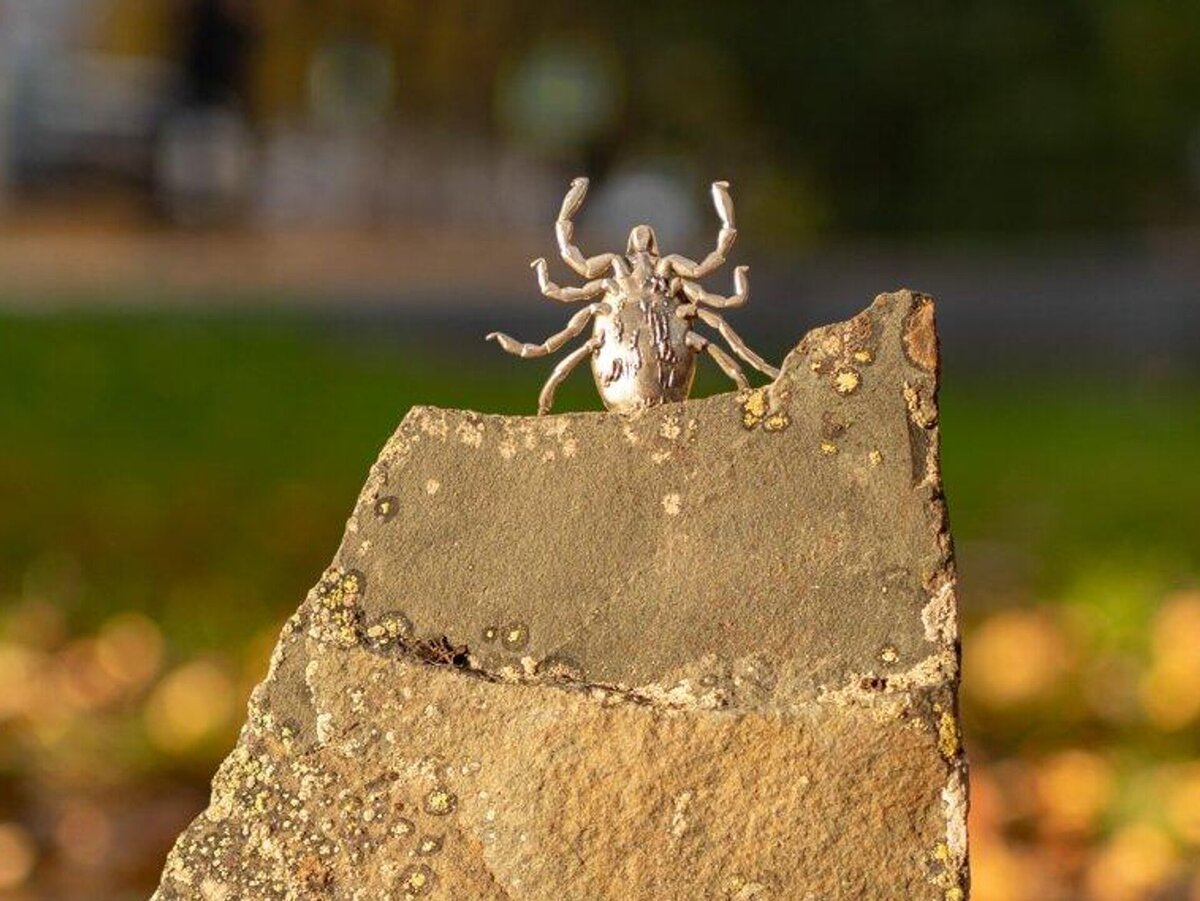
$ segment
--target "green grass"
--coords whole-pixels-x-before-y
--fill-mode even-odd
[[[119,608],[143,610],[157,616],[183,653],[219,645],[290,612],[333,552],[346,514],[378,449],[410,404],[429,403],[498,411],[530,411],[546,366],[513,364],[484,345],[465,351],[374,339],[370,329],[332,329],[296,318],[67,315],[0,319],[0,602],[24,593],[53,595],[77,628],[88,628]],[[942,395],[945,475],[957,537],[969,561],[974,546],[1002,547],[1037,589],[1064,590],[1098,565],[1152,569],[1157,579],[1188,578],[1200,571],[1200,480],[1193,471],[1200,439],[1200,392],[1192,383],[1142,388],[1032,380],[1019,384],[954,379]],[[596,400],[587,375],[579,373],[560,392],[562,408],[595,408]],[[701,393],[721,387],[712,375],[701,382]],[[985,594],[989,585],[970,582],[967,587]]]

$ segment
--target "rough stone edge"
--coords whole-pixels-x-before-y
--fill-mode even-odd
[[[969,809],[968,766],[962,743],[958,695],[961,653],[956,562],[941,470],[938,393],[940,389],[941,357],[936,321],[936,304],[932,297],[916,292],[907,292],[912,302],[903,326],[902,338],[906,355],[915,367],[930,373],[932,380],[931,396],[925,397],[913,385],[904,385],[905,402],[912,427],[924,430],[928,434],[924,476],[918,487],[928,492],[927,507],[934,539],[940,551],[938,565],[923,580],[928,600],[921,614],[926,637],[937,649],[936,655],[952,668],[934,708],[938,722],[939,750],[947,765],[947,780],[941,796],[946,823],[945,845],[937,848],[946,868],[946,901],[965,901],[970,892],[967,818]]]

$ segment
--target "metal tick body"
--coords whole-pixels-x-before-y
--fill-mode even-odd
[[[566,304],[592,301],[573,315],[564,329],[539,344],[523,343],[497,331],[487,335],[506,351],[526,359],[553,354],[592,325],[591,337],[559,362],[539,394],[538,415],[549,412],[558,386],[585,358],[589,358],[597,388],[607,409],[618,412],[630,412],[663,403],[687,399],[693,380],[697,355],[706,352],[741,389],[749,386],[738,363],[721,348],[694,330],[697,320],[716,330],[740,359],[774,379],[780,372],[751,350],[716,310],[741,307],[748,299],[748,266],[737,266],[734,271],[734,295],[724,296],[710,293],[697,282],[722,267],[737,235],[728,182],[713,182],[712,197],[721,225],[716,248],[698,263],[676,254],[660,256],[655,233],[647,224],[631,229],[625,254],[607,253],[587,258],[573,242],[574,220],[587,194],[588,179],[575,178],[565,198],[555,228],[562,260],[588,282],[580,287],[561,287],[550,280],[546,259],[533,261],[543,295]]]

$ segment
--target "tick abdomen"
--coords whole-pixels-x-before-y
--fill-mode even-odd
[[[624,297],[610,295],[604,300],[610,311],[595,316],[594,335],[602,340],[592,357],[592,368],[597,386],[606,407],[611,410],[628,412],[659,403],[685,400],[688,395],[694,375],[694,353],[687,343],[688,323],[676,314],[678,302],[656,291],[647,291]]]

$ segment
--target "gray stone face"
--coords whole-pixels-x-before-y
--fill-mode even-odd
[[[881,297],[854,319],[807,334],[766,388],[655,408],[633,417],[591,413],[529,418],[418,408],[410,412],[373,467],[334,563],[284,629],[267,677],[254,694],[241,740],[215,778],[211,807],[184,833],[168,861],[157,899],[521,899],[964,899],[966,894],[966,786],[956,718],[957,630],[954,571],[938,464],[937,349],[932,300],[901,291]]]

